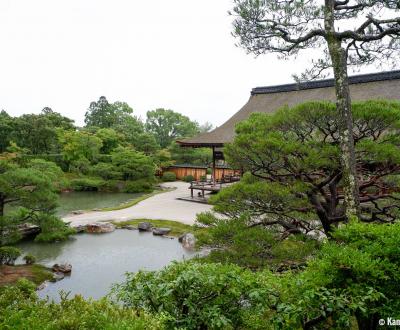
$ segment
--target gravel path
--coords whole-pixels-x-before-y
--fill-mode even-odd
[[[194,224],[197,213],[203,212],[211,210],[212,206],[210,205],[192,202],[177,200],[178,197],[186,197],[190,196],[189,184],[184,182],[163,183],[163,187],[176,188],[175,190],[158,194],[138,203],[134,206],[119,210],[111,211],[92,211],[77,215],[69,215],[63,218],[64,222],[69,222],[72,226],[76,226],[101,221],[123,221],[135,219],[171,220],[189,224]]]

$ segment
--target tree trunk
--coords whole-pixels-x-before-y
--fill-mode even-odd
[[[340,135],[341,161],[343,177],[344,198],[347,220],[359,214],[359,194],[356,169],[356,164],[353,134],[353,121],[351,107],[351,101],[347,71],[347,52],[342,48],[341,41],[335,37],[334,18],[334,0],[325,0],[325,27],[327,34],[327,41],[334,72],[336,96],[336,101],[338,116],[338,124]]]
[[[5,197],[1,192],[0,194],[0,217],[4,216],[5,198]]]

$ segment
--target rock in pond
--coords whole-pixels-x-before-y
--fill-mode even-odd
[[[138,228],[132,225],[126,225],[122,227],[121,228],[129,230],[137,230]]]
[[[86,231],[87,227],[87,225],[76,225],[78,226],[74,226],[73,229],[75,229],[77,233],[81,233]]]
[[[72,265],[67,263],[63,264],[57,264],[53,265],[52,270],[56,273],[63,273],[63,274],[67,273],[71,273],[72,269]]]
[[[80,210],[77,210],[70,212],[74,215],[79,215],[84,213],[86,211]]]
[[[105,222],[100,222],[98,223],[94,223],[86,225],[86,232],[89,233],[109,233],[114,231],[116,226],[111,223]]]
[[[40,234],[40,227],[36,225],[29,223],[23,223],[25,224],[18,225],[17,228],[18,231],[24,239],[25,238],[30,236],[37,235],[39,232]]]
[[[64,279],[65,275],[64,273],[60,272],[55,272],[54,274],[53,272],[53,277],[51,281],[53,282],[57,282],[63,279]]]
[[[191,233],[186,233],[182,235],[178,239],[181,244],[182,242],[182,246],[187,249],[194,249],[196,241],[196,240],[195,236]]]
[[[153,228],[153,235],[161,236],[166,235],[171,232],[171,229],[169,228]]]
[[[147,222],[142,222],[138,223],[137,229],[140,231],[152,231],[150,230],[154,227],[153,226],[151,223]]]

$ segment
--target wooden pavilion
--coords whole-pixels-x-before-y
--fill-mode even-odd
[[[285,105],[291,107],[303,102],[310,101],[335,101],[334,79],[326,79],[307,82],[254,88],[248,101],[243,107],[226,122],[212,131],[198,135],[192,138],[177,141],[180,146],[194,148],[205,147],[213,149],[213,184],[216,185],[216,161],[220,159],[224,159],[223,150],[223,146],[227,143],[232,142],[235,136],[235,128],[236,124],[248,118],[254,112],[273,113]],[[387,99],[400,100],[400,70],[368,74],[356,75],[349,77],[350,89],[352,100],[357,101],[372,99]]]

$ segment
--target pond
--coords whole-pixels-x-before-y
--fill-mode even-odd
[[[89,191],[87,192],[64,192],[60,194],[59,205],[60,205],[57,209],[57,215],[61,216],[65,216],[73,211],[80,210],[90,210],[100,208],[112,207],[117,206],[129,200],[139,198],[137,197],[143,196],[143,193],[130,194],[128,193],[120,193],[110,192],[112,193],[102,192]]]
[[[112,233],[104,234],[79,234],[65,242],[42,244],[27,241],[17,245],[26,254],[33,254],[37,259],[37,263],[50,267],[57,263],[69,263],[73,266],[71,275],[56,283],[49,283],[47,287],[37,293],[42,297],[48,297],[59,302],[59,290],[70,291],[70,295],[81,294],[87,298],[91,297],[97,299],[109,294],[112,284],[124,281],[124,272],[136,272],[142,269],[149,270],[159,270],[174,260],[179,261],[193,257],[194,253],[183,248],[177,239],[153,236],[152,233],[142,232],[134,230],[118,229]]]

